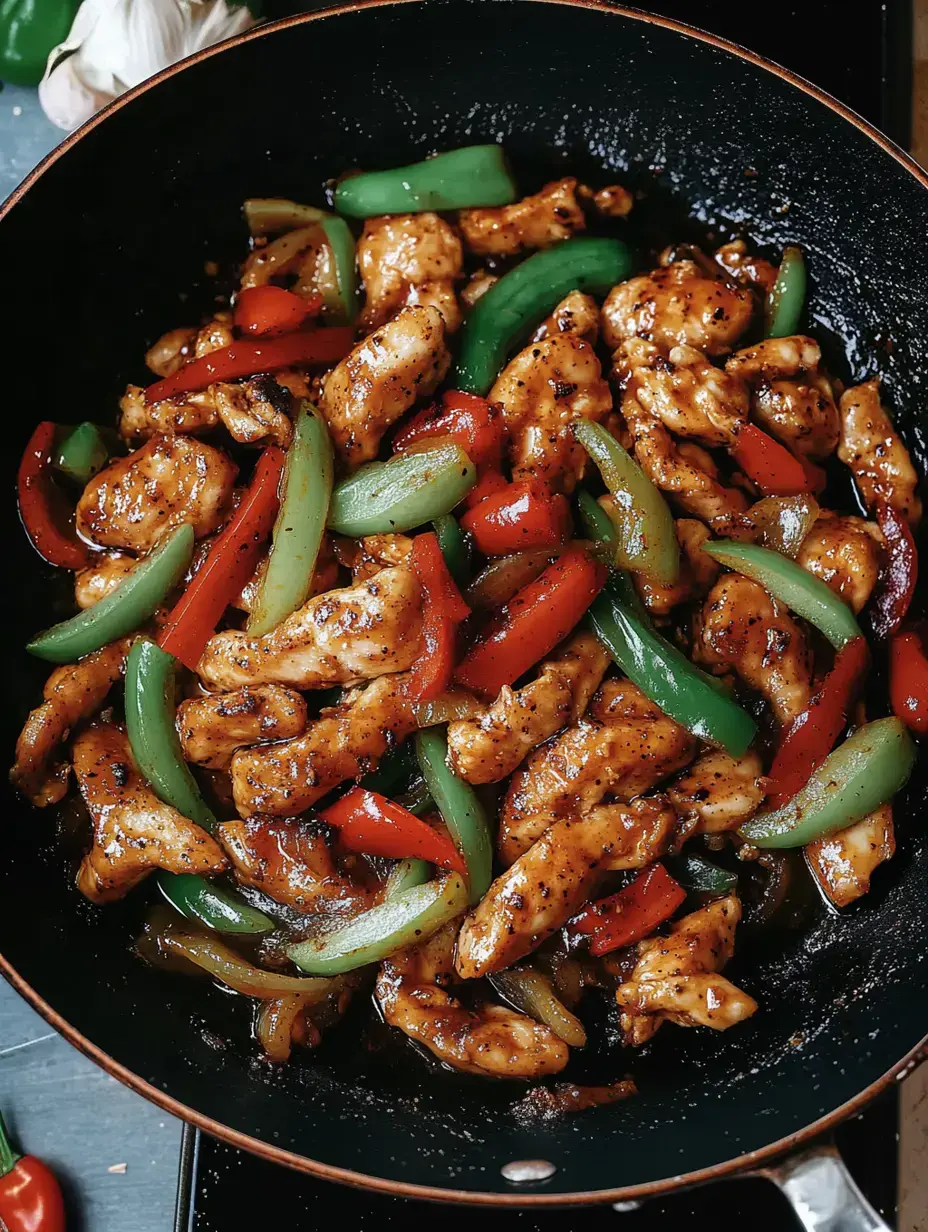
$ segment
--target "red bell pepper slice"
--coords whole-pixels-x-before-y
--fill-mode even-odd
[[[504,685],[510,684],[547,654],[571,632],[606,583],[607,567],[592,559],[582,548],[572,548],[513,598],[469,652],[454,674],[457,682],[479,693],[495,697]]]
[[[191,670],[195,669],[206,643],[223,613],[253,574],[264,542],[271,533],[279,506],[279,486],[286,455],[278,446],[270,446],[263,451],[256,465],[248,490],[232,518],[214,542],[205,560],[172,611],[158,638],[159,645]]]
[[[317,294],[305,297],[271,284],[245,288],[239,292],[235,304],[234,323],[243,333],[255,335],[270,335],[291,332],[299,328],[307,318],[318,314],[322,306],[322,297]]]
[[[422,651],[412,668],[409,689],[409,697],[416,702],[432,701],[449,688],[453,671],[457,625],[469,615],[470,609],[464,601],[448,569],[436,535],[430,532],[414,538],[411,558],[423,594]]]
[[[296,364],[326,366],[336,363],[346,355],[353,345],[354,332],[351,326],[335,326],[292,333],[266,340],[242,340],[186,363],[172,375],[150,385],[145,391],[145,400],[150,404],[182,394],[200,391],[217,381],[230,381],[264,372],[270,372]]]
[[[76,570],[86,566],[91,554],[68,524],[70,517],[63,494],[54,483],[51,472],[56,426],[52,421],[43,421],[36,427],[21,458],[17,478],[19,511],[23,525],[36,551],[51,565]]]
[[[443,395],[442,404],[425,408],[400,430],[394,440],[394,451],[401,452],[424,438],[435,436],[451,436],[469,456],[480,472],[500,466],[505,432],[505,426],[500,408],[473,394],[449,390]]]
[[[552,547],[565,543],[570,536],[571,520],[569,503],[564,495],[551,493],[547,488],[524,481],[509,484],[496,493],[489,495],[460,519],[462,529],[472,534],[479,550],[487,556],[503,556],[536,547]]]
[[[879,499],[875,505],[878,523],[884,539],[886,562],[870,604],[871,627],[877,639],[885,640],[899,629],[910,605],[918,575],[918,556],[912,533],[904,516],[885,501]]]
[[[352,851],[396,859],[419,858],[466,876],[465,864],[450,839],[401,806],[377,793],[356,786],[319,815],[326,823],[339,830],[342,843]]]
[[[889,693],[893,713],[912,730],[919,734],[928,734],[928,663],[922,629],[917,628],[894,635],[890,644],[889,659]]]
[[[466,495],[463,503],[467,509],[472,509],[493,495],[505,491],[510,485],[499,470],[489,468]]]
[[[673,914],[684,901],[687,894],[661,864],[655,864],[642,872],[621,891],[588,906],[584,912],[571,923],[571,931],[591,936],[590,953],[595,956],[601,956],[646,937]]]
[[[813,492],[818,493],[825,489],[826,477],[824,471],[807,460],[796,456],[785,447],[755,425],[750,423],[743,425],[730,451],[736,462],[754,482],[765,496],[777,495],[784,496]]]
[[[794,718],[783,734],[768,777],[767,805],[776,809],[792,798],[808,780],[812,773],[827,757],[848,720],[850,709],[863,683],[869,663],[869,650],[864,637],[857,637],[847,643],[837,654],[834,665],[814,695],[806,709]]]

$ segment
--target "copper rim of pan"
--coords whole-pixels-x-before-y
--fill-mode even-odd
[[[928,1036],[877,1080],[844,1104],[794,1134],[720,1164],[667,1179],[619,1188],[567,1193],[489,1193],[403,1183],[321,1163],[233,1130],[170,1097],[116,1061],[63,1019],[0,954],[0,969],[15,989],[75,1047],[117,1079],[169,1113],[238,1148],[320,1178],[396,1196],[474,1205],[528,1207],[610,1203],[652,1197],[756,1168],[814,1139],[856,1113],[894,1082],[902,1079],[921,1061],[928,1046]],[[595,0],[531,0],[537,2],[596,10],[609,15],[662,27],[723,50],[777,76],[824,105],[865,134],[928,189],[928,174],[904,151],[855,112],[797,74],[726,39],[671,19]],[[0,208],[0,221],[25,195],[35,182],[56,162],[108,116],[186,68],[239,45],[328,16],[423,0],[359,0],[266,24],[183,59],[119,97],[64,140],[31,173]]]

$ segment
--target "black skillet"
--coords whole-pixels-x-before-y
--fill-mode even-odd
[[[255,33],[137,90],[53,154],[7,205],[2,226],[5,283],[4,448],[6,573],[4,741],[8,751],[45,674],[20,648],[53,609],[67,610],[68,586],[37,561],[20,530],[10,495],[15,462],[36,420],[110,419],[125,382],[144,379],[140,355],[157,333],[207,312],[215,289],[204,277],[204,261],[237,259],[246,241],[238,206],[250,194],[322,201],[323,180],[353,166],[386,167],[475,140],[502,139],[529,189],[563,168],[603,184],[614,177],[643,191],[640,217],[659,221],[666,238],[739,233],[772,253],[788,240],[806,249],[812,278],[812,328],[827,344],[832,365],[846,380],[881,373],[887,399],[924,467],[923,408],[928,347],[928,179],[908,159],[855,116],[787,73],[723,42],[662,20],[591,3],[411,0],[294,19]],[[751,1022],[724,1035],[667,1028],[644,1057],[616,1050],[589,1063],[599,1076],[635,1074],[639,1097],[546,1127],[522,1128],[509,1112],[518,1090],[432,1071],[408,1045],[379,1052],[336,1042],[276,1075],[255,1061],[247,1005],[200,982],[147,970],[130,951],[145,893],[106,912],[92,909],[74,892],[55,821],[8,796],[0,877],[0,947],[7,976],[52,1023],[113,1073],[163,1106],[230,1141],[317,1174],[402,1194],[480,1202],[616,1201],[758,1164],[853,1111],[912,1062],[928,1026],[928,859],[919,780],[896,808],[900,850],[862,904],[838,917],[819,912],[808,932],[783,932],[742,953],[731,972],[762,1005]],[[499,1169],[531,1157],[556,1165],[547,1182],[514,1189]]]

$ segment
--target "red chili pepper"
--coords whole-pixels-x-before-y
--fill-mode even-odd
[[[0,1224],[10,1232],[65,1232],[65,1212],[62,1194],[58,1181],[47,1165],[34,1156],[16,1154],[10,1144],[1,1118],[0,1121]]]
[[[342,843],[353,851],[392,858],[419,858],[466,875],[464,862],[450,839],[401,806],[377,793],[355,787],[319,815],[321,819],[339,830]]]
[[[783,733],[768,778],[767,805],[776,808],[792,799],[830,752],[848,720],[850,709],[863,683],[869,663],[869,649],[863,636],[850,641],[838,652],[832,669],[825,678],[805,710],[795,717]]]
[[[484,635],[471,649],[454,674],[457,682],[482,694],[495,697],[504,685],[510,684],[553,649],[574,628],[607,580],[607,569],[580,548],[572,548],[517,594],[492,623]]]
[[[53,422],[43,421],[35,429],[22,456],[18,470],[18,502],[22,523],[34,547],[49,564],[75,570],[87,565],[91,553],[68,525],[70,517],[63,494],[54,483],[50,472],[56,427]]]
[[[437,697],[449,687],[453,669],[457,625],[469,615],[470,609],[464,601],[449,571],[435,533],[417,535],[413,542],[412,561],[423,593],[422,651],[411,669],[409,696],[416,702],[430,701]]]
[[[876,639],[885,640],[898,630],[909,608],[918,575],[918,556],[912,533],[904,516],[885,501],[879,499],[876,504],[877,519],[885,544],[886,562],[870,604],[871,625]]]
[[[588,906],[584,912],[571,923],[571,931],[591,936],[590,954],[600,956],[648,936],[677,910],[686,897],[685,892],[661,864],[655,864],[641,873],[621,891]]]
[[[322,306],[322,296],[317,294],[303,297],[275,285],[269,284],[242,289],[237,296],[234,315],[234,324],[244,333],[255,335],[275,335],[293,331],[299,328],[307,318],[318,314]]]
[[[467,509],[472,509],[491,496],[507,489],[509,484],[500,471],[489,468],[466,495],[463,503]]]
[[[743,425],[730,452],[737,463],[757,485],[764,495],[796,495],[811,491],[818,493],[824,489],[826,477],[824,472],[806,459],[798,457],[755,425],[750,423]]]
[[[894,635],[890,644],[889,659],[889,690],[892,709],[895,715],[912,730],[920,734],[928,734],[928,665],[922,629],[920,627]]]
[[[279,505],[278,489],[286,455],[278,446],[270,446],[263,451],[257,463],[247,492],[230,521],[212,545],[205,560],[172,611],[159,636],[159,645],[193,671],[205,646],[223,612],[253,574],[264,542],[272,530]]]
[[[497,493],[489,495],[460,519],[462,529],[472,534],[479,550],[487,556],[502,556],[537,547],[558,546],[570,538],[571,524],[570,507],[564,495],[551,493],[547,488],[523,481],[507,485]]]
[[[442,404],[428,407],[415,416],[394,438],[394,449],[399,453],[421,439],[433,436],[448,435],[457,441],[477,467],[479,472],[500,466],[505,429],[501,408],[476,395],[457,391],[448,391],[443,396]]]
[[[335,363],[345,356],[353,344],[354,332],[351,326],[337,326],[298,332],[267,340],[242,340],[186,363],[172,375],[154,383],[145,390],[146,401],[150,404],[181,394],[199,391],[218,381],[229,381],[298,364],[327,366]]]

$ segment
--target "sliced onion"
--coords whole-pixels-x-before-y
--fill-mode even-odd
[[[523,967],[490,974],[489,979],[494,988],[515,1007],[548,1027],[570,1047],[584,1047],[587,1042],[586,1031],[581,1021],[567,1009],[555,995],[550,980],[539,972]]]
[[[289,1059],[292,1050],[294,1026],[297,1019],[312,1001],[305,994],[293,994],[283,997],[263,1000],[259,1008],[256,1024],[256,1036],[266,1055],[272,1061],[283,1063]]]
[[[303,994],[307,999],[307,1004],[314,1004],[340,990],[342,982],[336,979],[324,979],[293,977],[255,967],[224,943],[215,938],[176,927],[167,927],[156,938],[159,949],[170,954],[187,959],[230,988],[242,994],[259,998],[275,998],[290,994]]]
[[[503,557],[491,562],[468,587],[464,596],[468,604],[475,609],[490,610],[500,607],[511,600],[518,591],[538,578],[551,561],[557,557],[559,552],[541,548]]]
[[[253,237],[257,237],[320,223],[327,217],[326,211],[284,199],[253,198],[245,201],[243,208],[247,224]]]
[[[264,247],[254,250],[246,260],[242,272],[241,285],[243,289],[267,284],[273,278],[289,272],[294,266],[311,248],[315,253],[324,242],[324,236],[317,224],[288,232]]]
[[[819,514],[819,506],[814,496],[807,495],[768,497],[754,504],[749,511],[751,519],[760,534],[760,542],[763,546],[781,553],[793,559],[798,555],[802,543]]]
[[[415,708],[416,721],[420,729],[456,720],[477,718],[485,712],[486,707],[468,691],[461,689],[450,689],[432,700],[418,703]]]

